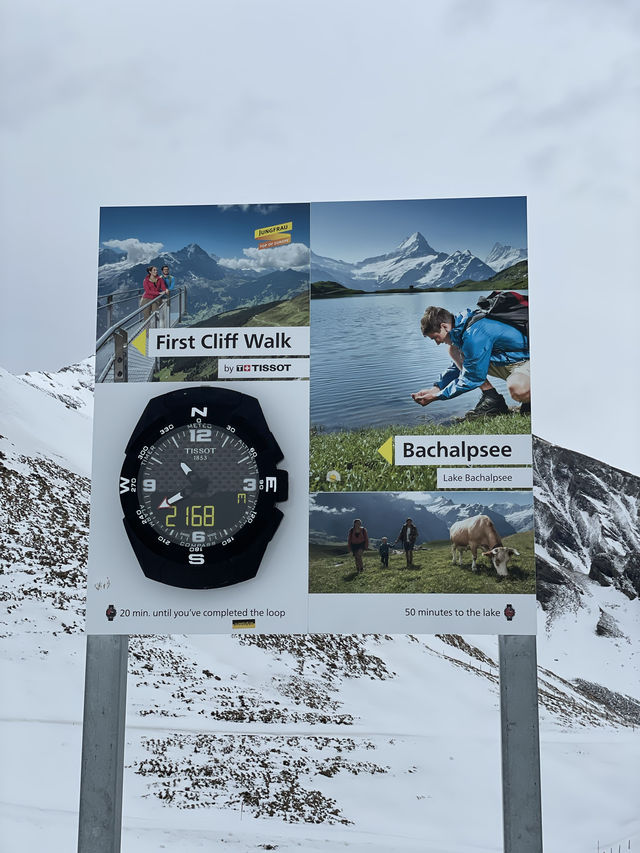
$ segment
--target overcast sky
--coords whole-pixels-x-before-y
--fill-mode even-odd
[[[532,322],[534,431],[545,438],[640,474],[638,334],[638,275],[640,111],[640,8],[635,0],[384,0],[283,0],[275,6],[252,0],[204,0],[79,3],[75,0],[25,0],[4,5],[0,233],[4,290],[0,364],[11,371],[55,370],[93,352],[99,206],[107,205],[214,204],[527,195]]]

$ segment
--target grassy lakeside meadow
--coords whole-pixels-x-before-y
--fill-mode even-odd
[[[310,439],[310,475],[309,488],[311,492],[334,491],[433,491],[437,489],[437,465],[394,466],[389,464],[377,450],[393,435],[472,435],[529,434],[531,430],[531,415],[521,416],[516,409],[507,414],[447,424],[436,423],[382,427],[373,427],[328,433],[312,428]],[[339,482],[327,482],[327,473],[337,471],[340,476]],[[460,466],[449,465],[445,467],[479,467],[475,466]]]
[[[345,544],[326,543],[322,544],[311,543],[309,555],[309,593],[333,594],[376,593],[436,593],[440,594],[493,593],[535,594],[535,565],[533,531],[526,531],[503,537],[503,545],[519,550],[520,556],[513,556],[508,565],[509,577],[500,579],[487,558],[478,553],[477,572],[471,572],[471,552],[463,552],[462,567],[452,563],[450,541],[423,542],[414,552],[414,565],[407,567],[403,551],[390,551],[389,567],[382,567],[377,549],[372,548],[363,555],[364,570],[360,575],[356,572],[353,558]]]

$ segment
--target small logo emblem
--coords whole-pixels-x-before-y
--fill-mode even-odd
[[[114,618],[117,614],[117,612],[113,604],[109,604],[106,610],[106,615],[109,622],[112,622]]]
[[[512,621],[517,611],[513,608],[512,604],[508,603],[504,610],[504,614],[507,620],[508,621]]]

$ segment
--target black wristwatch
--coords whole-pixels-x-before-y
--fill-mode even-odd
[[[203,386],[181,389],[150,399],[128,442],[120,478],[120,490],[124,527],[142,569],[147,578],[177,587],[199,589],[223,587],[255,577],[263,555],[284,514],[274,504],[288,500],[288,473],[276,467],[284,455],[269,429],[257,398],[228,389]]]

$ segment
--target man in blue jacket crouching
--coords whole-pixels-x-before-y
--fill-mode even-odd
[[[473,312],[470,308],[455,316],[445,309],[430,305],[421,319],[422,334],[438,344],[448,344],[453,364],[440,375],[431,388],[421,390],[411,395],[415,402],[424,406],[436,400],[450,399],[477,388],[482,392],[481,400],[466,417],[475,417],[508,413],[509,409],[505,400],[488,380],[488,375],[505,379],[510,396],[520,404],[520,414],[530,413],[530,359],[528,341],[524,334],[513,326],[489,317],[481,317],[470,324],[469,320]]]

